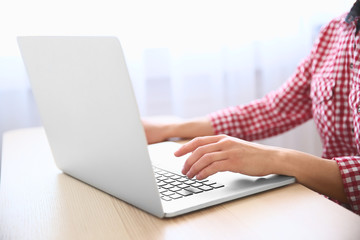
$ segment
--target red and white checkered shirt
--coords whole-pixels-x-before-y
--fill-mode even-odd
[[[351,210],[360,215],[360,73],[360,32],[355,36],[356,28],[355,22],[346,23],[344,14],[323,27],[317,40],[309,56],[301,62],[296,71],[278,90],[270,93],[263,98],[246,105],[231,107],[209,114],[216,134],[220,133],[238,137],[249,141],[266,138],[282,133],[299,125],[312,118],[313,118],[321,137],[323,146],[322,158],[333,159],[338,163],[342,176],[344,186]]]

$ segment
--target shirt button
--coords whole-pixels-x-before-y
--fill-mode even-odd
[[[360,104],[357,108],[357,113],[360,113]]]
[[[353,69],[353,63],[350,63],[350,69]]]

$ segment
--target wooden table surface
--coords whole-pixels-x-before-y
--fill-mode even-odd
[[[0,192],[0,239],[172,239],[328,239],[360,239],[360,217],[331,201],[299,184],[294,184],[284,187],[237,200],[171,219],[158,219],[122,201],[89,186],[64,174],[56,168],[42,128],[30,128],[17,130],[5,133],[3,141],[2,170]]]

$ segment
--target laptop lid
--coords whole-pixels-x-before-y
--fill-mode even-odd
[[[116,37],[18,37],[18,42],[24,63],[26,67],[45,131],[57,166],[65,173],[123,200],[158,217],[164,216],[147,148],[147,144],[137,107],[122,49]]]

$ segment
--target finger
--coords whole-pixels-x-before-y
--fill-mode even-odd
[[[216,161],[209,165],[203,169],[196,175],[196,179],[198,180],[202,180],[216,173],[221,172],[227,171],[230,169],[227,163],[229,163],[225,160],[220,160],[222,161]]]
[[[222,136],[216,135],[217,136],[213,136],[199,137],[195,138],[187,143],[186,143],[175,152],[174,155],[178,157],[182,156],[188,153],[192,152],[199,147],[205,145],[209,144],[214,143],[220,140]]]
[[[224,160],[226,156],[224,152],[212,152],[210,153],[204,154],[199,160],[194,163],[186,174],[188,178],[192,178],[197,175],[204,169],[216,162]]]
[[[182,172],[185,176],[186,175],[195,162],[196,162],[202,158],[205,154],[207,154],[220,151],[221,150],[217,145],[216,143],[209,143],[211,144],[204,145],[199,147],[195,149],[185,162],[184,165]]]

